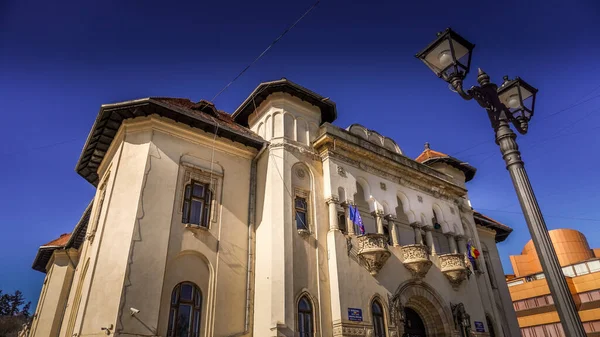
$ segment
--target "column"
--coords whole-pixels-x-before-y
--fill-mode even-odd
[[[447,237],[449,245],[450,253],[457,253],[457,247],[454,234],[453,232],[452,232],[445,233],[446,238]]]
[[[347,229],[348,235],[354,235],[355,233],[354,228],[354,224],[351,219],[349,210],[350,206],[354,206],[353,202],[348,200],[342,203],[343,208],[344,207],[346,223],[346,227]]]
[[[377,226],[377,233],[380,234],[384,234],[383,223],[383,218],[384,214],[383,211],[379,210],[377,210],[371,213],[375,218]]]
[[[431,255],[436,255],[434,243],[433,244],[432,227],[430,226],[424,226],[423,229],[426,233],[426,243],[430,250]]]
[[[420,225],[418,222],[414,222],[409,225],[413,228],[414,232],[414,240],[415,244],[424,244],[422,241],[422,237],[421,232]]]
[[[385,220],[387,220],[388,228],[390,231],[390,235],[392,236],[392,240],[393,246],[399,246],[399,241],[397,225],[394,221],[397,218],[392,214],[388,214],[385,216]]]
[[[339,232],[339,228],[337,216],[337,205],[339,202],[339,200],[337,196],[331,196],[330,198],[326,199],[326,202],[328,206],[329,216],[329,230],[331,231],[338,230]]]
[[[462,235],[457,235],[456,238],[458,246],[458,252],[462,254],[466,254],[467,253],[466,248],[466,241],[464,236]]]

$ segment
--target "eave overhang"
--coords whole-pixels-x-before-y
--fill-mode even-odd
[[[235,129],[217,117],[213,117],[207,114],[186,109],[151,98],[142,99],[118,103],[102,105],[97,117],[88,136],[80,157],[76,165],[76,172],[96,187],[99,181],[97,170],[124,120],[139,117],[149,116],[154,114],[171,119],[177,122],[220,136],[256,149],[262,148],[264,141],[260,137],[249,132],[241,132]]]
[[[311,104],[318,107],[321,112],[321,123],[327,122],[332,123],[337,117],[336,103],[327,98],[322,96],[302,86],[284,78],[279,80],[260,83],[254,90],[241,104],[232,115],[235,121],[240,125],[248,127],[248,118],[261,103],[266,100],[269,95],[279,92],[287,93]]]
[[[427,159],[421,163],[425,165],[430,165],[435,163],[440,162],[447,164],[461,171],[465,174],[465,183],[473,179],[477,169],[469,164],[451,156],[445,157],[439,157]]]
[[[473,211],[473,215],[476,225],[477,225],[494,230],[496,232],[495,241],[498,242],[502,242],[512,233],[513,229],[476,211]]]
[[[32,265],[32,269],[45,273],[46,273],[46,267],[56,249],[68,249],[70,248],[79,249],[85,238],[93,204],[93,199],[88,205],[85,210],[70,236],[70,237],[66,244],[62,245],[50,245],[40,246]]]

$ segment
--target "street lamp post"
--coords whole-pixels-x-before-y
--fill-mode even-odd
[[[475,46],[449,28],[445,32],[439,33],[437,39],[415,56],[420,59],[439,77],[445,80],[465,100],[473,99],[486,110],[495,133],[495,139],[500,148],[507,169],[510,173],[521,207],[545,275],[565,333],[567,337],[585,337],[586,335],[554,249],[544,220],[524,166],[516,140],[516,135],[509,126],[510,122],[520,134],[526,134],[529,122],[533,114],[537,90],[518,77],[512,81],[505,77],[500,87],[490,81],[490,77],[479,68],[477,79],[479,86],[474,86],[467,90],[463,90],[463,81],[469,71],[472,51]]]

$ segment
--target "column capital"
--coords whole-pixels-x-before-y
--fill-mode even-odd
[[[332,203],[337,204],[339,204],[339,198],[337,196],[333,195],[331,196],[324,201],[328,204],[328,205]]]
[[[421,226],[422,225],[418,222],[416,221],[409,224],[412,228],[420,228]]]
[[[378,209],[370,213],[373,215],[373,216],[383,218],[385,213],[383,212],[385,211],[381,210]]]
[[[454,237],[455,235],[455,233],[453,232],[447,232],[443,234],[447,237]]]
[[[433,229],[434,228],[430,225],[423,225],[422,227],[421,225],[421,229],[422,229],[427,232],[431,232]]]
[[[456,236],[455,234],[455,238],[458,240],[462,240],[466,239],[465,235],[460,234],[457,234]]]
[[[392,214],[386,214],[384,217],[385,220],[389,221],[393,221],[397,219],[396,215]]]

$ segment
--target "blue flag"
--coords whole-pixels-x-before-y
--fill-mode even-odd
[[[365,229],[363,224],[362,219],[358,210],[355,206],[350,205],[349,208],[350,218],[353,223],[359,227],[360,233],[358,234],[365,234]]]

